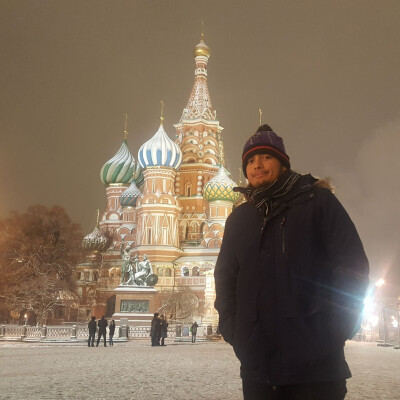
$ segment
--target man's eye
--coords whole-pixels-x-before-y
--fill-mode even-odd
[[[272,157],[269,155],[264,155],[263,159],[264,158],[265,159],[269,159]]]

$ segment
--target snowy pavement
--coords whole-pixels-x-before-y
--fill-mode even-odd
[[[53,344],[0,342],[0,400],[52,400],[117,399],[121,400],[134,399],[152,400],[157,399],[195,400],[199,399],[220,400],[237,400],[242,399],[239,365],[230,346],[224,343],[178,343],[168,342],[166,347],[151,347],[148,340],[136,340],[117,344],[112,347],[89,348],[83,344]],[[379,347],[374,343],[365,343],[349,341],[346,346],[346,355],[354,377],[348,381],[348,393],[346,400],[363,400],[367,399],[382,400],[400,400],[400,351],[389,348]]]

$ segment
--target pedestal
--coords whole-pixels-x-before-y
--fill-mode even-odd
[[[154,315],[156,306],[155,299],[157,292],[154,287],[142,286],[127,286],[121,285],[114,290],[116,295],[115,312],[112,317],[115,320],[121,320],[121,325],[138,326],[149,326]]]

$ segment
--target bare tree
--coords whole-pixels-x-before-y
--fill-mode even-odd
[[[53,310],[58,306],[67,306],[76,300],[73,272],[79,256],[80,246],[82,236],[79,225],[72,223],[63,208],[56,206],[49,208],[37,205],[28,208],[27,212],[23,214],[15,213],[9,218],[0,221],[0,272],[5,279],[0,280],[0,297],[3,307],[11,311],[20,310],[30,311],[38,318],[38,322],[42,322],[48,312]]]

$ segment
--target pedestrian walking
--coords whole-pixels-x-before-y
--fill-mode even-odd
[[[191,329],[192,339],[192,343],[195,343],[196,341],[197,331],[198,325],[196,321],[192,324],[190,331]]]
[[[245,143],[242,155],[242,169],[249,183],[248,187],[235,189],[244,195],[246,202],[235,209],[226,221],[224,236],[215,271],[216,298],[215,306],[219,313],[220,331],[226,341],[231,344],[240,362],[244,399],[307,399],[343,400],[347,391],[346,379],[352,377],[344,356],[344,345],[359,329],[363,301],[368,283],[369,266],[360,238],[354,225],[346,211],[327,185],[310,175],[301,175],[293,171],[282,140],[268,125],[264,125]]]
[[[98,321],[98,327],[99,329],[98,334],[96,347],[98,347],[100,341],[102,336],[103,336],[104,340],[104,347],[106,347],[106,329],[108,324],[106,318],[105,320],[105,316],[101,316],[103,317]]]
[[[166,337],[167,339],[168,325],[169,325],[164,315],[161,315],[161,346],[166,346],[164,342],[165,340]]]
[[[113,337],[115,332],[116,324],[115,326],[115,322],[113,319],[110,321],[109,328],[109,345],[112,346],[113,346]]]
[[[97,326],[96,325],[96,317],[92,315],[91,319],[88,324],[89,335],[88,342],[88,347],[94,347],[94,343],[96,331]]]
[[[154,346],[158,346],[160,345],[161,327],[161,321],[159,317],[159,313],[155,312],[151,324],[150,337],[151,335],[151,345]]]

